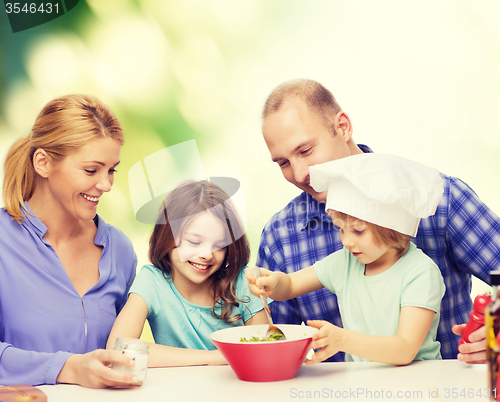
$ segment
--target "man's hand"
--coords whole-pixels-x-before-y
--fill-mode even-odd
[[[486,333],[484,326],[469,335],[470,343],[464,343],[459,346],[459,352],[457,356],[458,360],[473,364],[486,363],[486,339],[485,341]],[[452,331],[457,335],[461,336],[465,328],[466,324],[462,324],[453,326]]]

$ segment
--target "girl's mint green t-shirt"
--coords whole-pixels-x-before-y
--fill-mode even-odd
[[[348,250],[344,248],[328,256],[314,265],[314,269],[322,285],[337,295],[338,303],[344,328],[369,335],[394,336],[397,332],[401,307],[410,306],[425,308],[436,312],[430,329],[421,347],[414,360],[424,360],[441,359],[440,350],[440,344],[436,339],[437,329],[440,316],[440,304],[445,292],[445,286],[440,270],[433,261],[412,243],[407,252],[390,268],[381,274],[373,276],[364,276],[365,265],[360,263]],[[346,354],[346,361],[368,361],[356,356]]]
[[[262,302],[250,293],[243,267],[235,283],[236,296],[247,303],[239,303],[239,307],[233,309],[232,314],[240,314],[244,320],[230,326],[221,320],[214,317],[211,313],[211,308],[206,306],[199,306],[191,303],[182,296],[175,287],[171,279],[165,279],[161,271],[153,265],[144,265],[137,275],[129,293],[136,293],[144,299],[148,306],[148,314],[147,318],[156,343],[176,347],[205,350],[215,350],[216,348],[209,336],[215,331],[237,325],[242,325],[249,319],[263,308]],[[215,311],[220,314],[220,307]]]

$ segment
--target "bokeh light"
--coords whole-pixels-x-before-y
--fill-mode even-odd
[[[272,163],[260,132],[260,114],[265,98],[274,87],[285,80],[302,77],[316,79],[332,91],[353,122],[355,141],[369,145],[376,151],[408,157],[464,179],[493,210],[500,214],[500,187],[492,184],[491,178],[500,172],[500,121],[495,117],[500,105],[500,25],[498,21],[500,3],[496,1],[423,1],[411,3],[394,0],[291,1],[283,0],[184,0],[83,0],[66,15],[44,25],[14,34],[8,31],[6,16],[2,15],[0,35],[0,157],[17,137],[27,134],[41,107],[56,95],[83,92],[95,95],[110,106],[122,122],[127,137],[113,191],[103,198],[99,211],[106,221],[119,227],[132,239],[139,257],[139,265],[147,263],[147,242],[152,227],[135,221],[127,180],[128,170],[141,159],[168,146],[195,139],[208,176],[231,176],[241,181],[247,210],[248,234],[252,252],[251,262],[255,261],[260,233],[265,222],[299,192],[282,178],[279,168]]]

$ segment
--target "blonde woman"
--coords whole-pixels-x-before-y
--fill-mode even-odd
[[[111,189],[124,140],[121,125],[110,109],[93,96],[71,95],[49,101],[39,114],[29,135],[16,141],[8,153],[4,166],[3,194],[5,206],[0,213],[0,384],[38,384],[72,383],[95,388],[110,386],[124,387],[138,385],[137,377],[107,368],[114,361],[127,365],[133,364],[120,352],[103,350],[115,319],[125,302],[128,290],[135,276],[137,260],[130,240],[119,230],[107,224],[96,213],[100,198]]]

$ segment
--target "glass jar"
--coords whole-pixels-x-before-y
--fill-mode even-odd
[[[135,360],[135,365],[131,367],[125,366],[118,363],[113,363],[113,369],[126,373],[135,374],[138,378],[139,382],[143,382],[146,378],[146,374],[147,370],[149,353],[148,354],[149,343],[136,338],[117,338],[114,349],[119,351],[125,354],[132,359]]]

